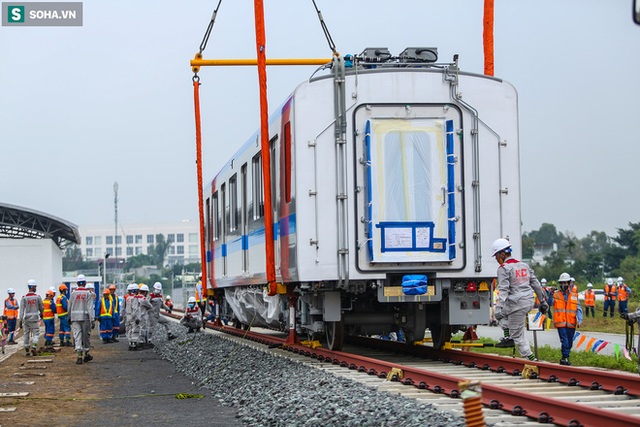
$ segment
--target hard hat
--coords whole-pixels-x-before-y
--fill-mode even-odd
[[[543,284],[547,283],[547,281],[544,277],[541,281],[542,285]]]
[[[147,292],[149,291],[149,287],[145,284],[141,284],[140,289],[139,287],[140,291],[145,292],[145,291]]]
[[[195,303],[196,301],[195,297],[189,297],[188,299],[188,303]]]
[[[590,283],[588,283],[587,286],[587,288],[591,288],[594,286]]]
[[[33,279],[30,279],[27,284],[28,287],[35,287],[37,286],[37,282]]]
[[[158,290],[162,290],[162,284],[159,282],[155,282],[153,286],[153,288]]]
[[[45,295],[49,296],[53,296],[55,295],[55,291],[49,290],[47,290],[45,294]]]
[[[86,282],[86,278],[85,275],[81,274],[80,273],[77,277],[77,282]]]
[[[108,289],[111,290],[116,290],[117,288],[115,284],[110,284],[112,285],[109,285]]]
[[[52,286],[48,289],[51,291],[55,293],[56,291],[55,287],[53,286]]]
[[[131,291],[136,289],[139,287],[135,284],[129,284],[127,287],[127,291]]]
[[[569,282],[571,279],[570,275],[567,273],[562,273],[559,278],[558,281],[559,282]]]
[[[607,283],[608,285],[612,285],[614,283],[612,278],[608,278],[610,279],[607,279]]]
[[[15,294],[15,290],[12,288],[8,288],[7,291],[8,294]]]
[[[107,288],[106,287],[103,291],[103,294],[107,295],[108,293],[110,296],[110,290]]]
[[[492,256],[494,256],[498,253],[500,252],[511,248],[511,244],[508,240],[503,238],[498,238],[500,239],[495,240],[492,245]]]
[[[143,283],[139,283],[138,285],[138,289],[141,289],[143,285],[146,285]]]
[[[623,282],[623,278],[622,277],[618,277],[617,281],[619,282]]]
[[[69,288],[65,285],[67,284],[65,284],[64,283],[59,286],[59,291],[62,292],[66,291]]]
[[[571,282],[575,282],[575,278],[573,277],[570,278]]]
[[[173,298],[169,295],[168,296],[167,295],[165,299],[169,299],[168,300]]]

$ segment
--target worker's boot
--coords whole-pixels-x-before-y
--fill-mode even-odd
[[[571,363],[568,358],[562,358],[559,363],[561,364],[559,365],[571,366]]]
[[[84,357],[83,361],[86,363],[92,360],[93,360],[93,356],[92,356],[87,352]]]
[[[37,354],[37,349],[36,347],[32,347],[31,352],[31,353],[33,356],[37,356],[38,352]]]
[[[515,347],[515,343],[514,343],[513,339],[509,338],[504,338],[500,340],[501,341],[494,346],[497,348],[510,348]]]
[[[78,357],[76,361],[76,364],[83,364],[83,359],[82,357]]]

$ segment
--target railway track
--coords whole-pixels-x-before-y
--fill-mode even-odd
[[[377,389],[416,399],[463,416],[465,409],[459,386],[462,381],[480,381],[482,389],[482,410],[486,422],[500,426],[531,426],[543,424],[552,424],[564,426],[605,426],[610,427],[640,425],[640,378],[636,375],[591,368],[569,367],[543,362],[530,362],[520,359],[454,350],[442,351],[426,346],[409,346],[398,343],[357,337],[350,340],[344,351],[336,352],[321,348],[314,349],[295,343],[287,343],[284,334],[258,328],[248,331],[226,326],[214,328],[211,324],[207,326],[229,339],[267,351],[279,356],[291,358],[312,367],[325,370]]]

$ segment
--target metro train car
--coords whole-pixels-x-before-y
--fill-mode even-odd
[[[330,349],[340,349],[346,336],[354,334],[412,341],[424,340],[427,328],[436,347],[449,340],[453,333],[473,325],[489,323],[492,281],[498,266],[491,254],[491,242],[500,237],[510,238],[516,258],[521,247],[520,189],[517,93],[512,85],[498,78],[460,71],[456,55],[451,63],[437,63],[437,49],[415,47],[394,55],[386,48],[366,48],[361,54],[339,57],[297,87],[269,119],[270,165],[262,163],[259,132],[253,135],[205,186],[204,197],[209,296],[219,301],[219,317],[243,326],[262,326],[285,330],[294,328],[299,337],[322,339]],[[277,287],[274,293],[266,287],[265,226],[274,228],[274,258]],[[272,204],[265,207],[262,167],[270,167]],[[273,212],[273,224],[264,224],[265,209]]]

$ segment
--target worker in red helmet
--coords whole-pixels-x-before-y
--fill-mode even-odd
[[[511,347],[516,345],[521,356],[530,360],[536,360],[525,334],[525,320],[528,313],[534,306],[534,291],[540,302],[539,309],[543,314],[547,312],[548,306],[544,292],[532,269],[525,263],[516,259],[511,256],[512,249],[511,244],[508,240],[501,238],[494,241],[492,245],[492,255],[499,264],[497,275],[499,293],[494,316],[498,320],[503,320],[504,325],[506,322],[505,339],[495,347]]]

